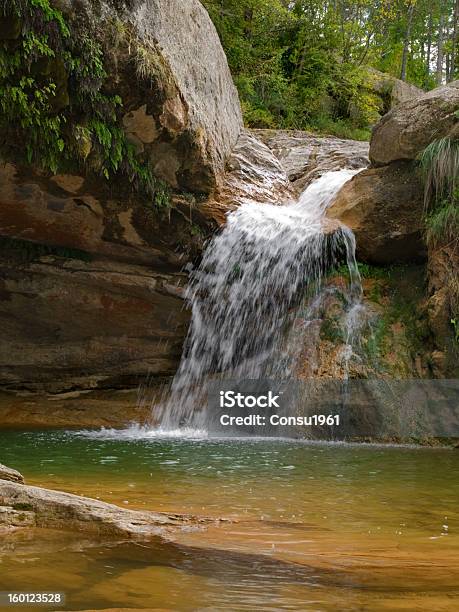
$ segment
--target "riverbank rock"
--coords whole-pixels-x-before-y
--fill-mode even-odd
[[[110,428],[126,428],[134,424],[138,426],[146,426],[151,422],[152,412],[152,403],[160,400],[163,386],[169,381],[158,378],[149,379],[139,376],[139,388],[82,390],[51,393],[45,393],[37,390],[29,391],[0,391],[0,429],[42,429],[50,427],[65,429]],[[55,380],[46,386],[57,385]]]
[[[313,181],[326,172],[346,168],[355,169],[363,167],[369,163],[368,159],[369,147],[367,142],[348,140],[325,136],[321,137],[304,131],[284,130],[259,130],[251,130],[254,135],[265,143],[277,158],[298,193],[302,191]]]
[[[22,263],[19,254],[13,252],[10,258],[0,261],[1,283],[0,319],[2,323],[2,342],[0,350],[0,382],[3,388],[53,393],[79,389],[135,387],[149,375],[166,376],[174,372],[181,355],[183,339],[187,329],[188,314],[184,307],[182,288],[186,278],[182,274],[155,272],[144,266],[99,260],[87,261],[56,256],[39,256]]]
[[[0,464],[0,480],[13,482],[18,483],[24,483],[24,477],[17,471],[2,464]]]
[[[429,320],[432,348],[430,359],[431,374],[438,377],[457,376],[457,343],[453,337],[453,322],[456,317],[458,299],[457,292],[459,273],[459,264],[455,250],[451,245],[424,245],[424,187],[417,161],[419,154],[434,140],[445,137],[458,138],[459,120],[457,113],[459,106],[459,81],[455,81],[396,106],[374,128],[370,146],[371,167],[356,176],[341,190],[327,215],[346,224],[356,233],[358,258],[369,263],[386,264],[427,261],[427,290],[425,298],[425,312]]]
[[[459,107],[459,81],[455,81],[446,85],[430,91],[415,99],[399,105],[390,111],[374,128],[371,140],[370,151],[370,159],[373,165],[382,166],[398,160],[414,160],[431,141],[447,136],[452,132],[456,133],[459,120],[456,114]]]
[[[67,493],[19,484],[0,480],[0,517],[3,517],[3,526],[18,527],[18,514],[25,513],[23,524],[29,526],[87,533],[93,536],[102,536],[130,538],[150,538],[156,536],[164,537],[178,529],[199,527],[215,520],[182,515],[130,510],[96,500]],[[8,516],[11,521],[8,526]]]
[[[375,264],[385,264],[422,261],[426,258],[426,250],[423,240],[422,231],[423,189],[420,177],[410,162],[404,162],[378,168],[370,168],[358,174],[342,188],[336,199],[327,212],[329,218],[337,219],[353,230],[356,237],[358,259]]]

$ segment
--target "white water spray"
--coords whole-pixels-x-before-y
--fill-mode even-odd
[[[284,341],[296,311],[307,293],[311,300],[320,290],[323,275],[338,261],[346,260],[351,274],[350,292],[360,299],[360,279],[355,260],[355,241],[352,232],[344,227],[327,228],[324,222],[325,212],[344,183],[356,174],[358,170],[341,170],[324,174],[304,191],[298,202],[284,206],[246,202],[229,215],[225,227],[207,245],[200,265],[191,275],[187,297],[192,307],[192,319],[180,366],[173,381],[168,399],[155,409],[162,431],[175,430],[179,427],[203,427],[199,420],[204,384],[209,378],[244,379],[272,378],[285,379],[291,377],[293,353]]]

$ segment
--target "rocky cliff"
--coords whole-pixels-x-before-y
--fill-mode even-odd
[[[225,212],[235,206],[236,192],[243,198],[261,193],[267,202],[289,197],[291,187],[282,167],[266,146],[243,131],[239,101],[216,30],[199,0],[77,1],[46,1],[39,4],[19,3],[17,10],[12,6],[0,18],[0,43],[5,56],[18,58],[0,75],[8,105],[0,123],[2,162],[0,168],[0,323],[3,329],[0,356],[0,387],[9,391],[61,393],[93,389],[134,387],[148,376],[168,376],[176,370],[188,324],[188,315],[183,299],[187,263],[198,255],[205,237],[225,220]],[[29,108],[17,107],[12,91],[23,86],[25,96],[40,95],[41,105],[33,108],[38,121],[28,115]],[[26,55],[26,42],[44,33],[48,44]],[[252,176],[250,189],[245,178]]]
[[[353,178],[343,189],[328,213],[331,218],[338,219],[350,227],[356,235],[358,258],[371,264],[399,264],[426,263],[424,298],[420,316],[427,315],[430,325],[430,345],[426,342],[426,358],[436,376],[457,376],[458,350],[451,323],[456,314],[452,306],[451,292],[457,285],[459,277],[459,257],[454,243],[440,245],[426,243],[425,185],[419,166],[419,157],[429,144],[445,137],[454,141],[458,138],[459,80],[394,107],[375,127],[370,144],[371,167]]]

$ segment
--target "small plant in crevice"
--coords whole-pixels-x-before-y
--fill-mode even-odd
[[[457,245],[459,238],[459,140],[446,137],[434,141],[428,145],[419,157],[420,164],[424,180],[424,214],[426,239],[429,246],[436,247],[451,244]]]
[[[425,218],[426,238],[428,244],[435,247],[440,244],[451,243],[457,243],[459,239],[459,191],[456,191],[449,200],[441,200]]]
[[[126,179],[134,190],[152,199],[158,207],[169,203],[168,187],[154,176],[150,163],[137,154],[135,147],[128,141],[121,125],[122,98],[105,90],[108,77],[104,64],[104,53],[95,33],[88,30],[75,34],[60,11],[52,7],[49,0],[0,0],[0,19],[2,23],[0,39],[0,126],[2,133],[1,153],[6,157],[22,158],[54,174],[66,169],[87,170],[100,174],[108,180],[118,177]]]
[[[456,264],[459,253],[459,139],[445,138],[432,142],[424,151],[420,157],[420,161],[425,183],[425,232],[427,244],[433,253],[439,253],[441,258],[447,262],[444,267],[445,279],[444,283],[447,289],[452,323],[457,341],[457,330],[455,313],[459,311],[459,271]]]
[[[435,140],[426,147],[419,157],[420,164],[424,179],[424,200],[426,213],[436,207],[438,203],[446,201],[453,201],[459,187],[459,140],[448,137]]]

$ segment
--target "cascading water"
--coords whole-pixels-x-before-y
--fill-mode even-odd
[[[327,227],[324,221],[325,212],[339,190],[358,170],[345,169],[324,174],[304,191],[298,202],[282,206],[246,202],[229,215],[225,227],[207,245],[200,265],[191,275],[187,297],[192,306],[192,320],[180,366],[174,379],[167,400],[154,409],[162,431],[184,427],[198,427],[204,384],[211,378],[242,379],[276,378],[285,380],[292,375],[296,353],[286,340],[297,310],[306,297],[314,304],[314,296],[320,295],[322,276],[338,261],[346,260],[350,273],[350,314],[360,300],[361,288],[355,257],[355,241],[352,232],[344,227]]]

